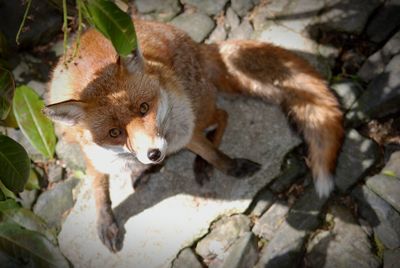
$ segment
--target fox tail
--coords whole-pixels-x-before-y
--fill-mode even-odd
[[[220,91],[253,96],[278,104],[304,136],[308,149],[308,157],[307,162],[311,169],[316,190],[320,197],[328,197],[335,186],[333,176],[336,165],[337,157],[343,140],[342,113],[335,97],[330,91],[325,82],[321,77],[311,66],[308,62],[289,51],[266,43],[251,41],[228,41],[201,47],[203,56],[202,62],[203,70],[207,76]]]

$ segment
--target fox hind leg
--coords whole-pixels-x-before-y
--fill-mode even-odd
[[[220,144],[227,125],[228,115],[226,111],[221,109],[217,108],[215,112],[214,119],[209,126],[216,125],[216,128],[209,131],[206,135],[207,139],[213,143],[215,147],[218,147]],[[196,182],[200,185],[203,185],[207,180],[208,182],[212,173],[213,166],[205,160],[199,155],[197,155],[194,161],[193,168]]]

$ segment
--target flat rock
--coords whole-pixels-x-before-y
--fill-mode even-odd
[[[239,39],[237,40],[250,39],[251,37],[253,32],[253,28],[248,19],[243,19],[243,20],[239,26],[235,28],[232,29],[229,35],[229,39]]]
[[[373,0],[351,1],[333,0],[335,1],[329,1],[324,8],[324,12],[319,17],[319,26],[325,30],[334,30],[340,32],[359,34],[362,32],[366,25],[369,17],[376,8],[381,4],[381,0]]]
[[[294,154],[290,154],[286,159],[284,165],[282,173],[277,177],[269,188],[276,193],[282,192],[283,191],[289,187],[295,180],[302,176],[306,174],[307,170],[304,160],[300,159],[298,155]]]
[[[64,171],[62,167],[62,166],[59,165],[54,163],[51,163],[48,167],[48,178],[47,178],[49,182],[53,183],[61,181],[63,179]]]
[[[362,93],[363,89],[360,84],[352,80],[343,80],[334,83],[330,85],[330,88],[335,92],[339,99],[339,101],[343,110],[346,111],[351,108],[351,107]]]
[[[183,4],[188,4],[195,7],[205,13],[209,15],[215,15],[222,11],[225,5],[228,1],[229,0],[181,0],[182,5]]]
[[[262,4],[257,6],[252,13],[251,18],[252,23],[256,32],[262,31],[271,21],[277,19],[279,15],[283,14],[289,7],[291,2],[293,1],[289,0],[270,0],[272,1],[265,2]]]
[[[333,222],[334,225],[332,230],[323,231],[317,234],[309,243],[307,247],[306,261],[309,267],[380,267],[380,260],[372,253],[372,246],[366,234],[362,229],[348,210],[343,207],[335,206],[330,209],[334,217]]]
[[[56,153],[59,159],[61,159],[68,167],[72,169],[85,170],[86,168],[85,161],[83,155],[83,154],[79,145],[75,143],[68,143],[66,140],[59,136],[59,139],[56,145]]]
[[[246,232],[250,231],[250,219],[244,215],[239,214],[229,217],[225,217],[215,223],[212,227],[211,232],[198,242],[196,246],[196,253],[201,256],[204,260],[209,266],[216,267],[223,262],[227,253],[230,248],[239,237],[243,236]]]
[[[240,16],[242,17],[246,15],[248,11],[252,9],[254,5],[254,2],[250,0],[231,0],[231,6],[234,11]]]
[[[385,70],[386,65],[388,64],[394,55],[400,53],[400,30],[379,50],[370,56],[364,63],[359,70],[357,75],[365,81],[370,81]]]
[[[275,234],[280,225],[285,221],[289,208],[288,204],[284,202],[277,201],[256,221],[254,226],[252,230],[254,234],[255,234],[259,237],[263,238],[267,240],[271,240]]]
[[[194,156],[191,152],[183,151],[168,158],[162,172],[153,175],[146,185],[133,194],[130,179],[124,178],[112,178],[110,191],[115,215],[125,231],[124,243],[121,251],[116,254],[110,253],[97,237],[95,207],[90,178],[83,180],[75,205],[65,221],[59,236],[59,241],[62,252],[76,267],[168,267],[182,249],[191,245],[209,232],[210,224],[220,217],[244,212],[250,205],[255,195],[279,174],[281,163],[285,155],[301,142],[299,138],[292,133],[285,118],[280,109],[257,100],[237,98],[221,98],[218,104],[230,113],[228,126],[221,147],[223,151],[234,157],[244,157],[262,163],[262,169],[251,178],[237,179],[225,175],[215,169],[211,179],[200,188],[195,181],[192,169]]]
[[[400,217],[399,213],[394,210],[390,205],[381,198],[374,193],[365,186],[361,186],[363,187],[358,187],[352,192],[352,196],[358,201],[360,215],[367,220],[372,227],[375,233],[386,248],[392,249],[400,247]]]
[[[172,268],[189,268],[187,267],[194,268],[201,268],[203,267],[201,263],[196,256],[192,249],[188,248],[184,248],[179,254],[178,257],[174,260],[172,264]]]
[[[215,26],[215,22],[208,16],[204,13],[200,12],[196,12],[192,14],[188,13],[184,13],[174,18],[170,23],[180,29],[186,32],[191,38],[197,42],[201,42],[208,36]],[[192,27],[195,25],[197,27]]]
[[[259,268],[268,267],[291,267],[300,261],[303,245],[308,234],[319,226],[319,219],[318,218],[321,210],[326,201],[325,199],[319,199],[312,186],[306,190],[305,194],[294,204],[287,217],[276,232],[274,236],[263,248],[260,254],[260,258],[255,267]]]
[[[368,26],[366,30],[366,33],[370,40],[375,41],[373,42],[379,43],[389,38],[391,33],[400,25],[400,16],[398,15],[400,12],[400,0],[390,0],[385,2],[381,8],[374,14],[373,18],[369,21]]]
[[[165,22],[168,21],[177,15],[181,10],[179,0],[134,0],[135,4],[139,12],[143,14],[148,14],[154,19]]]
[[[399,266],[400,258],[400,248],[396,248],[398,249],[388,250],[386,250],[385,249],[383,262],[384,262],[383,268],[396,268]]]
[[[247,232],[240,237],[232,246],[229,253],[222,264],[220,268],[252,268],[256,262],[258,258],[257,241],[253,233],[251,232]]]
[[[366,172],[377,161],[379,153],[378,146],[375,142],[360,135],[356,130],[352,129],[346,134],[341,153],[340,153],[336,170],[335,182],[337,187],[341,192],[345,192],[350,187],[363,177]]]
[[[265,211],[271,207],[274,202],[276,198],[273,193],[269,190],[266,189],[257,194],[258,195],[254,198],[253,203],[250,209],[249,215],[252,217],[260,217]]]
[[[346,116],[347,119],[353,121],[367,120],[371,118],[379,118],[398,112],[400,109],[399,105],[400,101],[400,53],[391,59],[389,63],[385,68],[384,72],[379,75],[371,81],[364,93],[352,107],[350,112]]]
[[[226,12],[225,18],[224,21],[224,25],[226,29],[230,30],[234,29],[239,26],[240,22],[240,18],[239,17],[236,13],[232,8],[233,7],[229,7]]]
[[[400,178],[400,151],[396,151],[391,154],[389,160],[386,164],[381,173],[391,175],[389,176],[394,176],[398,178]]]
[[[75,178],[71,178],[63,182],[58,183],[55,187],[51,189],[46,191],[39,196],[32,210],[38,215],[43,218],[49,227],[54,227],[60,229],[63,218],[65,212],[73,207],[74,201],[72,191],[78,184],[80,180]]]
[[[218,24],[211,33],[209,37],[209,38],[204,42],[208,44],[217,42],[225,40],[227,36],[227,33],[225,28],[223,24]]]
[[[400,179],[392,176],[382,175],[384,174],[378,174],[367,179],[366,183],[368,187],[394,207],[400,213]]]

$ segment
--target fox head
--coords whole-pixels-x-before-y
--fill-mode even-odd
[[[120,154],[133,153],[142,164],[153,164],[160,163],[168,153],[181,149],[189,141],[193,126],[192,112],[188,101],[176,101],[177,96],[164,89],[172,85],[166,85],[158,67],[145,63],[139,52],[128,58],[120,58],[114,63],[110,64],[100,71],[96,76],[85,88],[80,94],[79,100],[69,100],[49,105],[44,108],[43,112],[54,121],[72,126],[78,125],[89,133],[91,141],[112,153]]]

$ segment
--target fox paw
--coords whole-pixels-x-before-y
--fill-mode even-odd
[[[212,165],[207,162],[202,158],[200,156],[196,156],[194,163],[193,170],[194,168],[194,173],[196,182],[201,186],[206,182],[209,181],[212,173],[213,169]]]
[[[260,170],[261,166],[261,165],[257,163],[247,159],[240,158],[236,158],[234,159],[235,163],[234,167],[228,170],[227,174],[231,176],[240,178],[243,177],[251,176],[255,173]]]
[[[122,246],[122,241],[120,233],[120,231],[117,224],[112,215],[108,215],[108,216],[98,219],[97,228],[98,233],[99,237],[102,242],[111,252],[116,253],[116,252],[121,250]]]

